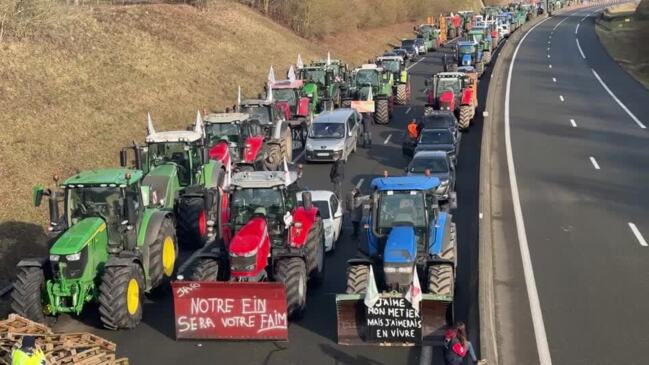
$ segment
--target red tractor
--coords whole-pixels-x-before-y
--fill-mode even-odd
[[[324,232],[322,220],[318,209],[312,204],[310,192],[302,192],[302,204],[298,205],[297,200],[298,188],[296,183],[298,172],[286,171],[261,171],[236,173],[232,178],[230,189],[230,221],[226,224],[233,230],[234,234],[228,245],[217,245],[203,252],[196,263],[190,276],[192,281],[225,281],[234,288],[238,283],[261,282],[283,282],[286,295],[288,317],[299,317],[306,306],[307,281],[321,282],[324,276]],[[251,298],[256,293],[250,293]]]
[[[287,80],[276,81],[270,84],[276,104],[281,110],[288,111],[286,114],[289,125],[293,134],[293,139],[299,139],[303,144],[306,143],[306,136],[311,119],[315,111],[315,105],[309,97],[303,94],[303,80],[296,80],[294,74]]]
[[[471,66],[459,67],[459,72],[445,72],[434,74],[432,81],[432,86],[430,80],[426,80],[427,92],[427,103],[425,106],[424,113],[429,115],[432,110],[446,110],[453,111],[456,115],[460,129],[467,129],[475,114],[477,106],[477,74]]]

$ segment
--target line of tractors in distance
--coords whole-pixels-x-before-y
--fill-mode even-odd
[[[286,318],[297,318],[305,311],[308,288],[324,280],[326,220],[312,200],[311,192],[300,187],[301,166],[293,163],[295,146],[303,150],[314,121],[338,108],[354,108],[354,124],[369,116],[377,124],[389,124],[395,106],[410,103],[411,88],[408,67],[429,51],[451,46],[454,52],[444,57],[444,71],[426,81],[427,100],[423,120],[444,112],[454,118],[453,128],[467,129],[477,109],[477,83],[499,42],[538,11],[534,5],[514,4],[504,8],[486,7],[481,14],[465,11],[429,20],[415,28],[416,37],[356,68],[330,57],[304,65],[300,55],[283,80],[276,80],[272,66],[265,84],[265,95],[246,99],[239,87],[236,104],[222,112],[198,114],[187,130],[157,131],[153,116],[147,115],[147,135],[144,141],[127,146],[119,151],[119,167],[84,170],[62,180],[56,175],[51,189],[38,184],[33,190],[33,204],[39,207],[45,196],[49,211],[49,251],[47,257],[24,259],[18,264],[11,305],[15,313],[39,322],[63,313],[79,315],[89,303],[96,303],[102,325],[111,330],[135,328],[142,320],[144,295],[168,287],[178,273],[179,252],[201,250],[186,274],[185,288],[194,288],[191,283],[217,282],[234,288],[253,283],[279,283]],[[380,177],[371,181],[372,195],[365,198],[366,247],[360,256],[348,262],[347,293],[337,297],[339,343],[391,342],[373,337],[365,308],[368,289],[377,283],[380,294],[403,299],[412,288],[415,275],[423,280],[421,312],[417,309],[419,339],[395,337],[391,341],[401,344],[421,343],[437,334],[451,318],[457,260],[456,231],[450,212],[454,204],[440,204],[444,182],[435,176]],[[236,294],[246,296],[265,295],[260,292]]]

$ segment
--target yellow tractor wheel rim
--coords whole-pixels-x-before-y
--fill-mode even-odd
[[[173,239],[167,235],[163,243],[162,258],[162,262],[164,274],[168,277],[172,275],[173,273],[176,256],[175,249],[175,245]]]
[[[130,315],[134,315],[137,311],[139,307],[139,303],[140,299],[139,294],[139,285],[136,279],[133,278],[128,281],[127,296],[127,309]]]

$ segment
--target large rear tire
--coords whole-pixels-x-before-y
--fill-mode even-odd
[[[389,104],[387,99],[378,99],[380,100],[375,100],[375,104],[376,108],[374,115],[375,123],[379,124],[384,125],[389,123]]]
[[[216,281],[221,278],[219,274],[219,263],[216,259],[212,258],[201,258],[195,265],[190,276],[192,281]]]
[[[287,304],[287,310],[289,318],[298,318],[303,314],[306,304],[307,282],[307,274],[305,264],[301,258],[293,257],[283,259],[278,262],[275,275],[276,279],[284,284],[286,292]]]
[[[402,105],[403,105],[407,104],[408,100],[407,84],[398,84],[396,90],[396,103]]]
[[[203,199],[200,197],[188,197],[180,199],[176,212],[176,227],[178,240],[181,246],[185,248],[196,249],[204,246],[207,240],[207,213],[205,210]]]
[[[19,267],[16,279],[13,285],[11,309],[17,314],[34,321],[41,323],[45,323],[45,316],[43,310],[43,295],[45,292],[45,277],[43,268],[39,267]]]
[[[268,171],[276,171],[282,158],[282,149],[280,145],[276,144],[273,144],[269,146],[267,158],[264,161],[264,169]]]
[[[105,328],[115,330],[136,327],[142,319],[144,292],[145,290],[143,274],[139,266],[135,264],[125,266],[115,266],[107,267],[104,272],[99,290],[99,309],[101,322]]]
[[[461,130],[465,130],[469,128],[471,120],[473,116],[474,111],[473,111],[471,106],[469,105],[461,105],[459,111],[459,116],[458,125]]]
[[[441,265],[433,265],[428,268],[428,293],[431,294],[443,296],[453,296],[454,285],[453,270],[452,266],[447,264],[443,264]]]
[[[307,240],[306,267],[309,274],[309,282],[317,285],[321,284],[324,279],[324,274],[325,262],[324,253],[325,249],[324,244],[324,233],[322,220],[318,217],[309,233]]]
[[[149,262],[151,282],[153,289],[169,282],[175,272],[175,265],[178,253],[178,246],[176,242],[176,238],[172,223],[170,219],[165,219],[162,224],[155,240],[149,250]]]
[[[367,290],[368,278],[369,280],[370,267],[367,265],[355,265],[347,267],[347,277],[346,294],[365,294]]]

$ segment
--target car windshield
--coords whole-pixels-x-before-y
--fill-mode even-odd
[[[374,70],[359,70],[356,75],[356,82],[357,86],[367,86],[365,85],[378,86],[379,84],[379,75],[378,71]]]
[[[384,228],[391,228],[397,223],[402,223],[411,224],[415,227],[425,227],[425,217],[424,194],[420,191],[385,191],[380,194],[378,203],[379,207],[378,218],[377,220],[379,229]]]
[[[315,205],[319,212],[322,219],[329,219],[330,217],[329,206],[327,201],[313,201],[314,206]]]
[[[415,156],[408,166],[408,171],[411,173],[424,173],[427,168],[433,173],[445,173],[449,171],[449,167],[445,156]]]
[[[318,83],[324,85],[325,83],[326,73],[324,70],[320,69],[303,69],[302,72],[302,79],[306,82],[313,82]]]
[[[274,99],[282,101],[287,101],[290,106],[295,106],[297,102],[297,100],[296,93],[294,89],[273,89],[273,95]]]
[[[382,59],[381,64],[382,67],[390,72],[395,73],[400,71],[400,62],[397,60],[383,60]]]
[[[471,54],[475,53],[476,49],[474,45],[460,45],[459,48],[459,53],[464,54]]]
[[[218,123],[208,124],[205,129],[207,135],[211,145],[223,139],[232,142],[238,143],[240,137],[241,131],[240,124],[232,122],[234,123]]]
[[[109,225],[115,225],[119,222],[121,215],[120,199],[121,195],[121,188],[115,187],[86,187],[82,188],[66,188],[68,220],[72,226],[83,219],[90,217],[97,217],[101,218]]]
[[[256,214],[262,214],[271,219],[281,219],[284,213],[284,209],[283,194],[279,188],[276,187],[272,188],[246,188],[234,191],[231,204],[231,215],[234,220],[234,225],[244,225]]]
[[[413,40],[402,40],[401,45],[402,43],[402,47],[410,47],[414,45],[415,41]]]
[[[311,138],[334,138],[338,139],[344,137],[345,129],[344,123],[317,122],[312,124],[309,130],[308,136]]]
[[[453,144],[453,139],[451,133],[447,130],[427,130],[423,129],[421,134],[419,142],[421,144]]]
[[[242,107],[242,111],[251,115],[251,119],[256,119],[262,124],[270,124],[271,122],[270,108],[265,106],[259,105],[249,105]]]
[[[437,95],[439,95],[443,92],[447,90],[451,90],[456,96],[459,93],[460,89],[460,80],[455,78],[439,78],[437,81]]]

